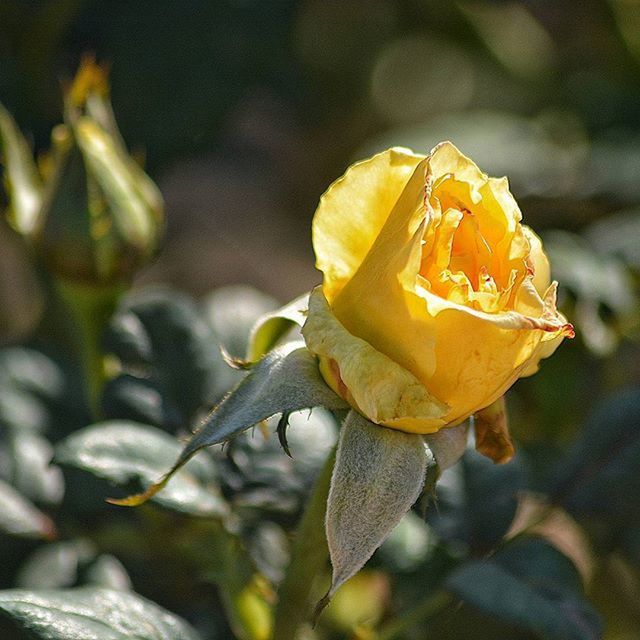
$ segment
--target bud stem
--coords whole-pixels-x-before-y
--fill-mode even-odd
[[[318,477],[306,510],[299,524],[288,569],[279,591],[279,597],[275,615],[275,624],[273,640],[293,640],[302,624],[309,620],[314,602],[321,595],[315,591],[320,591],[319,587],[324,587],[323,593],[329,585],[329,555],[325,533],[325,521],[326,506],[335,458],[335,449],[329,455]],[[315,579],[319,574],[325,578],[323,585],[317,585]]]
[[[101,393],[106,379],[103,347],[101,343],[103,331],[116,306],[118,299],[126,288],[122,285],[95,286],[73,282],[57,278],[54,284],[55,293],[62,302],[69,315],[67,319],[72,332],[77,354],[83,370],[88,405],[95,417],[99,417]]]

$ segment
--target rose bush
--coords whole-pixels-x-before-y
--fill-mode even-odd
[[[390,149],[352,166],[322,197],[313,222],[313,244],[324,284],[313,291],[303,334],[308,348],[319,357],[321,372],[327,383],[356,409],[375,423],[407,432],[428,434],[458,423],[496,402],[517,379],[535,372],[541,359],[550,355],[565,336],[573,336],[573,328],[556,309],[556,283],[550,283],[550,268],[539,238],[521,222],[521,213],[505,179],[489,178],[450,142],[443,142],[426,157],[401,148]]]

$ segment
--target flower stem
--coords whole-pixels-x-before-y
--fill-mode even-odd
[[[279,590],[279,600],[276,608],[273,640],[293,640],[301,625],[308,621],[313,607],[312,598],[316,595],[317,583],[316,578],[320,575],[325,576],[329,560],[324,524],[326,505],[335,458],[335,448],[329,455],[319,475],[308,505],[299,525],[292,551],[291,561],[283,582]]]
[[[111,316],[124,289],[122,285],[98,287],[57,279],[54,283],[56,296],[63,302],[68,314],[67,321],[84,374],[87,400],[94,417],[98,418],[100,411],[100,397],[106,378],[103,349],[101,344],[102,334],[108,321]]]

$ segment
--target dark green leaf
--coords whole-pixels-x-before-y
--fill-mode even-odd
[[[597,613],[583,597],[579,576],[570,561],[543,539],[533,538],[519,538],[488,560],[468,562],[455,571],[446,582],[446,586],[465,602],[480,611],[533,633],[539,638],[551,640],[599,640],[602,636],[602,624]]]
[[[172,464],[180,452],[180,444],[171,436],[151,426],[125,421],[110,421],[96,424],[76,432],[61,442],[56,449],[56,459],[60,464],[78,468],[127,488],[133,481],[139,487],[148,485],[162,475]],[[215,482],[215,470],[210,459],[203,457],[193,461],[174,477],[167,487],[166,491],[156,497],[155,501],[169,508],[194,515],[209,516],[223,516],[226,512],[226,506],[218,494]]]
[[[335,443],[338,429],[336,421],[331,413],[321,408],[290,413],[290,425],[288,437],[292,458],[285,456],[274,431],[277,418],[269,419],[265,425],[269,433],[266,439],[259,431],[247,432],[235,438],[224,448],[215,448],[211,450],[220,473],[220,481],[224,491],[231,496],[235,507],[244,509],[245,518],[251,516],[262,520],[267,513],[276,517],[283,514],[294,514],[299,512],[318,473]]]
[[[103,335],[103,347],[106,351],[114,354],[124,363],[128,365],[141,366],[152,365],[153,351],[149,336],[139,317],[135,313],[124,310],[117,313],[113,316]]]
[[[34,397],[22,390],[10,386],[0,387],[0,426],[13,430],[21,430],[46,431],[50,424],[50,415],[45,406]]]
[[[544,245],[553,266],[553,276],[566,288],[572,292],[576,300],[574,312],[571,316],[587,346],[601,356],[613,352],[619,340],[615,325],[625,325],[636,311],[636,302],[633,279],[621,261],[614,256],[601,254],[579,235],[564,231],[553,231],[544,235]],[[607,309],[611,317],[607,319],[603,318],[601,312],[603,308]]]
[[[515,516],[519,493],[526,487],[526,470],[522,456],[518,455],[508,463],[503,465],[495,465],[492,461],[472,450],[467,450],[459,464],[446,471],[441,477],[435,490],[439,507],[428,512],[429,521],[440,536],[447,540],[453,540],[465,543],[479,553],[492,549],[503,538]]]
[[[86,584],[91,584],[114,589],[126,590],[131,588],[130,580],[126,571],[120,562],[114,557],[108,554],[97,555],[97,548],[87,540],[76,540],[47,544],[36,549],[21,566],[14,584],[19,588],[36,590],[69,588]]]
[[[126,369],[138,377],[150,377],[158,386],[166,403],[177,408],[183,416],[183,426],[187,427],[195,414],[202,406],[217,401],[227,388],[227,381],[218,379],[218,372],[227,368],[223,361],[215,335],[200,313],[194,301],[184,294],[162,289],[147,289],[132,294],[125,302],[122,309],[114,316],[108,336],[114,352],[121,358]]]
[[[0,350],[0,428],[5,427],[9,433],[14,433],[17,437],[26,430],[48,434],[52,439],[87,423],[86,407],[83,394],[78,393],[78,386],[82,384],[78,369],[62,356],[58,360],[33,348],[14,346]]]
[[[260,522],[250,535],[248,551],[257,569],[274,584],[278,584],[284,576],[284,571],[289,561],[289,539],[284,529],[275,523],[268,521]]]
[[[607,522],[609,527],[636,526],[640,515],[640,388],[630,388],[613,395],[599,405],[587,420],[576,442],[558,470],[556,481],[551,493],[554,500],[578,517],[596,517]]]
[[[78,589],[33,591],[21,590],[0,591],[0,609],[20,627],[28,631],[41,640],[129,640],[198,640],[199,636],[186,622],[155,604],[133,593],[94,587],[83,587]]]
[[[128,374],[123,374],[107,382],[103,390],[101,401],[104,417],[108,419],[120,419],[131,420],[157,426],[173,432],[180,429],[183,425],[183,418],[177,408],[168,402],[162,394],[162,390],[155,381],[145,378],[141,378]]]
[[[132,586],[131,581],[126,570],[120,561],[112,555],[106,554],[102,554],[95,559],[86,570],[83,577],[85,583],[92,584],[118,590],[131,590]]]
[[[37,398],[50,401],[57,400],[62,396],[65,390],[65,381],[63,372],[57,364],[50,358],[37,350],[24,347],[8,347],[0,351],[0,382],[10,385]]]

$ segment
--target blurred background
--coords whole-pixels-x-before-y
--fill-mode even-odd
[[[425,154],[440,140],[449,139],[491,176],[507,175],[527,224],[543,236],[560,289],[560,307],[576,326],[577,339],[566,342],[535,378],[521,381],[509,395],[513,431],[530,472],[527,488],[548,493],[587,530],[597,558],[589,571],[598,578],[589,594],[607,620],[607,638],[632,639],[640,634],[640,470],[640,334],[638,288],[640,269],[640,0],[588,0],[552,3],[541,0],[206,0],[114,2],[99,0],[0,0],[0,98],[39,155],[49,148],[52,127],[61,120],[63,91],[87,51],[110,68],[111,100],[124,141],[160,187],[166,202],[167,231],[160,257],[135,278],[137,287],[160,282],[199,298],[221,286],[245,282],[285,303],[318,283],[310,239],[311,220],[320,195],[353,161],[390,146],[403,145]],[[24,243],[0,220],[0,346],[26,342],[38,323],[44,300]],[[563,549],[580,565],[580,545],[572,539]],[[462,536],[435,526],[442,538]]]
[[[285,301],[318,283],[310,243],[310,221],[320,194],[354,160],[390,145],[404,145],[423,153],[447,137],[491,175],[507,175],[527,221],[534,229],[560,228],[579,230],[616,212],[633,209],[640,200],[640,7],[635,0],[587,0],[577,3],[530,1],[366,0],[186,1],[142,0],[132,3],[91,0],[3,0],[0,4],[0,98],[39,151],[48,148],[51,127],[61,119],[61,84],[72,77],[85,51],[111,66],[112,101],[123,136],[132,150],[141,154],[166,198],[169,228],[163,257],[141,278],[169,282],[198,294],[230,281],[252,283]],[[1,298],[12,297],[11,314],[2,303],[1,329],[20,332],[31,307],[24,295],[24,275],[13,274],[0,282]],[[0,260],[13,262],[16,250],[2,229]],[[640,251],[626,233],[628,252]]]

